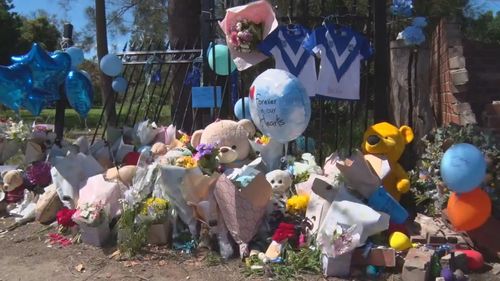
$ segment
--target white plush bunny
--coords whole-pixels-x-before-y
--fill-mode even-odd
[[[292,179],[290,173],[287,171],[279,170],[275,170],[266,174],[266,179],[271,185],[274,194],[277,195],[281,195],[285,194],[287,190],[291,187],[292,183]]]

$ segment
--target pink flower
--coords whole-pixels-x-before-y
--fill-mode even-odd
[[[240,45],[239,39],[238,37],[238,33],[236,31],[232,31],[234,32],[231,32],[231,35],[230,39],[231,43],[237,47]]]

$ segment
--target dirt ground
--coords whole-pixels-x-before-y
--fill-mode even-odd
[[[9,232],[0,234],[0,281],[35,281],[104,280],[127,280],[150,281],[160,280],[165,281],[172,280],[215,280],[220,281],[251,280],[269,280],[269,278],[255,277],[247,278],[242,272],[244,265],[239,259],[234,259],[227,262],[214,262],[204,254],[200,254],[193,256],[183,254],[162,248],[151,248],[148,254],[137,260],[118,261],[109,256],[117,249],[113,247],[102,249],[82,244],[76,244],[65,247],[53,246],[47,243],[47,234],[56,230],[33,222]],[[488,272],[471,276],[471,280],[476,281],[500,280],[500,275],[496,276]],[[0,229],[4,229],[13,222],[12,219],[0,218]],[[305,280],[342,280],[344,279],[330,278],[326,279],[320,276],[306,276]],[[391,275],[378,280],[386,280],[399,281],[400,277],[396,275]],[[364,276],[349,280],[367,280]]]

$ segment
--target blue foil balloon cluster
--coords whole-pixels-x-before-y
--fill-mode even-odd
[[[423,30],[427,25],[427,21],[425,17],[415,17],[412,22],[412,25],[409,26],[404,29],[401,34],[402,39],[404,40],[406,45],[419,45],[426,41],[425,40],[426,38]]]
[[[59,91],[60,87],[65,83],[66,95],[70,104],[82,117],[86,117],[92,103],[93,91],[91,83],[85,75],[77,70],[70,70],[79,64],[84,60],[72,61],[73,57],[82,57],[84,52],[77,48],[72,49],[71,53],[61,52],[48,53],[44,50],[38,44],[34,43],[30,51],[24,55],[11,57],[13,64],[9,66],[0,66],[0,102],[6,106],[17,112],[23,107],[30,111],[33,115],[38,116],[46,105],[53,103],[61,98]],[[80,74],[75,76],[74,72]]]
[[[413,0],[393,0],[393,4],[391,6],[391,11],[394,16],[405,17],[409,17],[412,15],[413,9]]]

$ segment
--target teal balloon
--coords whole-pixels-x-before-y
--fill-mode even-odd
[[[47,102],[45,98],[44,99],[43,94],[39,93],[38,90],[32,90],[32,92],[24,99],[23,103],[23,107],[27,110],[33,115],[35,116],[39,116],[44,107],[46,106]]]
[[[114,54],[107,54],[101,59],[100,64],[100,68],[102,72],[109,76],[113,77],[117,76],[122,72],[124,67],[122,62],[120,58]]]
[[[84,74],[78,71],[70,71],[66,78],[65,85],[66,94],[68,101],[71,106],[82,118],[86,118],[90,110],[92,105],[93,95],[93,88],[91,83]]]
[[[117,77],[113,80],[112,85],[112,87],[114,91],[120,94],[124,94],[125,93],[127,89],[128,83],[126,79],[122,77]]]
[[[28,67],[24,65],[20,64],[15,64],[8,67],[4,66],[0,66],[0,103],[13,110],[18,112],[21,107],[23,102],[32,89],[32,80],[30,71]]]
[[[250,106],[249,98],[245,97],[243,99],[239,99],[236,103],[234,107],[234,111],[235,115],[239,120],[246,119],[251,119]],[[244,103],[244,112],[243,109],[243,101]]]
[[[215,71],[219,75],[226,76],[236,70],[236,66],[233,61],[231,57],[229,52],[229,48],[225,45],[218,44],[209,49],[207,53],[207,57],[210,68]],[[215,56],[214,54],[215,51]]]
[[[309,97],[304,87],[297,77],[286,71],[275,69],[268,69],[257,77],[254,81],[249,91],[250,103],[250,109],[252,120],[262,133],[269,136],[279,142],[284,144],[297,138],[304,132],[308,125],[311,115],[311,106]]]
[[[484,155],[478,148],[471,144],[465,143],[460,143],[450,147],[444,154],[440,164],[440,173],[444,182],[448,187],[450,189],[458,193],[464,193],[472,191],[480,185],[483,181],[485,179],[487,166]]]
[[[77,47],[69,47],[71,48],[67,48],[65,51],[71,58],[71,66],[74,68],[78,67],[84,60],[84,54],[83,50]]]

